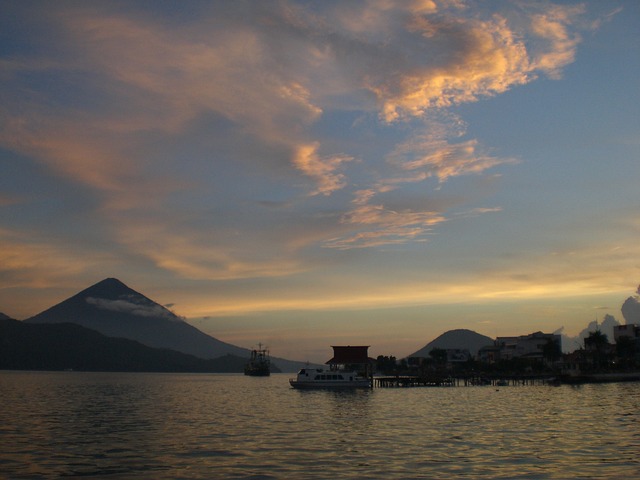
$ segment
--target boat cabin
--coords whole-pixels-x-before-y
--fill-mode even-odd
[[[326,371],[322,369],[306,369],[302,368],[298,373],[298,379],[306,379],[316,381],[353,381],[356,376],[355,372],[346,372],[330,371]]]

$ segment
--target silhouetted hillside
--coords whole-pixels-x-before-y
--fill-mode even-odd
[[[433,348],[448,349],[466,349],[474,356],[477,354],[478,350],[484,346],[492,345],[494,341],[492,338],[482,335],[470,330],[464,329],[458,329],[445,332],[422,348],[408,357],[428,357],[430,352]]]
[[[47,324],[28,324],[20,321],[4,319],[0,321],[0,369],[35,370],[61,370],[70,369],[82,371],[134,371],[157,372],[242,372],[247,359],[231,355],[226,355],[219,358],[207,360],[190,355],[166,349],[151,348],[136,341],[120,338],[107,337],[97,332],[78,325],[69,323]]]

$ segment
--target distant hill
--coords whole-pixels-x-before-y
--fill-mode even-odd
[[[221,341],[202,332],[179,317],[169,310],[132,289],[117,279],[107,278],[84,290],[64,301],[26,320],[25,323],[38,324],[73,323],[96,331],[110,337],[124,338],[137,341],[149,347],[168,349],[206,359],[212,359],[230,355],[248,359],[251,351]],[[271,363],[282,371],[295,371],[305,363],[273,358]]]
[[[457,329],[448,331],[444,333],[408,357],[428,357],[430,352],[433,348],[448,349],[467,349],[474,357],[480,348],[493,344],[494,340],[491,338],[466,329]]]
[[[27,370],[65,370],[69,369],[81,371],[182,372],[242,372],[247,359],[231,355],[208,360],[166,349],[151,348],[133,340],[109,337],[79,325],[70,323],[46,324],[29,324],[15,320],[1,319],[0,324],[0,369]]]

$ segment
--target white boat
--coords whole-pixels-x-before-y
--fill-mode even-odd
[[[329,388],[333,389],[338,388],[371,388],[371,380],[352,371],[344,371],[328,370],[312,368],[303,368],[298,373],[296,378],[292,378],[288,381],[292,387],[300,389]]]

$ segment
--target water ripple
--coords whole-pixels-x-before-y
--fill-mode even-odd
[[[505,479],[590,478],[638,478],[640,384],[589,385],[581,387],[509,387],[498,389],[483,387],[380,389],[351,392],[297,391],[289,388],[285,374],[263,379],[226,375],[109,374],[1,372],[0,377],[0,438],[2,442],[0,470],[10,478],[55,478],[67,476],[106,476],[114,478],[331,478],[501,478]]]

